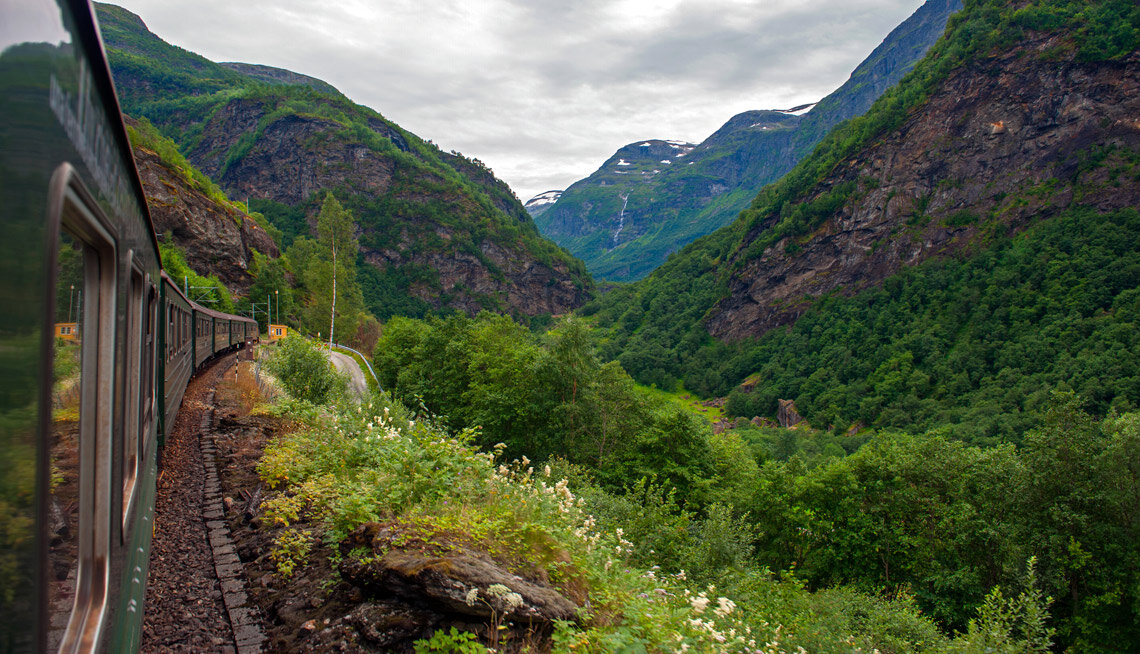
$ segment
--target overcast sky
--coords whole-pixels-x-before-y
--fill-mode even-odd
[[[275,66],[318,77],[426,140],[482,160],[525,201],[543,190],[562,189],[593,172],[618,148],[633,141],[653,138],[701,141],[738,112],[753,109],[780,109],[815,101],[838,87],[883,38],[922,4],[922,0],[332,0],[116,0],[139,15],[160,38],[216,61],[237,61]]]

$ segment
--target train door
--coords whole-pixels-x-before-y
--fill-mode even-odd
[[[63,167],[53,180],[52,215],[58,217],[60,230],[56,249],[57,320],[64,305],[63,291],[74,286],[79,292],[68,303],[79,323],[74,343],[58,343],[53,356],[52,411],[46,446],[48,456],[42,476],[45,531],[40,570],[48,613],[39,631],[49,650],[67,652],[91,649],[98,642],[107,603],[111,528],[112,469],[116,292],[117,288],[115,242],[108,222],[80,186],[72,183],[70,167]]]

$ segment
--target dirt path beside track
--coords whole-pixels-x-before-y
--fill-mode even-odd
[[[190,380],[180,411],[166,443],[156,494],[154,537],[152,543],[141,649],[148,652],[235,651],[232,629],[226,614],[220,583],[216,575],[205,521],[203,503],[206,479],[200,444],[203,419],[211,413],[210,397],[218,380],[233,363],[233,355],[220,359]]]
[[[352,357],[339,351],[325,351],[330,360],[339,372],[343,374],[348,374],[350,382],[350,389],[354,392],[357,399],[364,398],[367,394],[367,385],[364,374],[356,360]]]

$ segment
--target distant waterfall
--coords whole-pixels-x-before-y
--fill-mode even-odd
[[[628,194],[620,196],[623,200],[623,205],[620,213],[619,214],[619,225],[613,236],[613,239],[611,249],[617,246],[619,236],[624,227],[624,214],[628,201]]]

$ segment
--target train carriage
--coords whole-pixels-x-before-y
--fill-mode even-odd
[[[0,16],[4,28],[0,48],[0,280],[0,597],[0,652],[50,651],[65,652],[137,650],[141,627],[161,437],[173,423],[189,377],[212,356],[242,344],[257,323],[205,309],[188,300],[162,272],[159,253],[91,6],[79,1],[25,0],[4,3]]]
[[[163,434],[168,433],[180,406],[186,386],[196,366],[191,350],[193,343],[188,323],[192,315],[193,305],[173,281],[166,274],[162,272],[162,304],[165,320],[160,349],[163,353],[163,365],[164,373],[162,381],[160,403],[164,408],[161,428]]]

